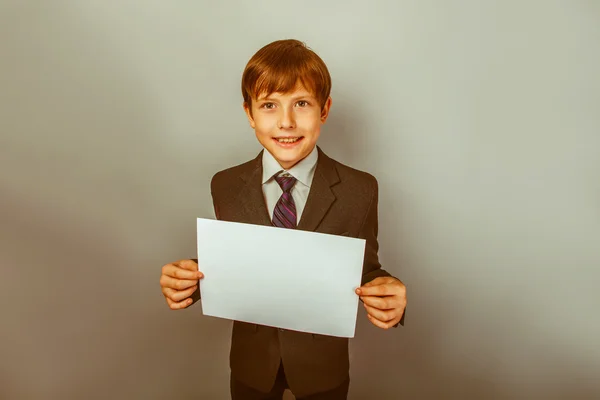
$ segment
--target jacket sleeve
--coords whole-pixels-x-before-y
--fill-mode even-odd
[[[378,239],[378,184],[376,179],[372,176],[372,194],[370,203],[359,233],[359,238],[366,239],[365,253],[363,267],[363,273],[361,283],[362,286],[378,277],[392,276],[382,268],[378,258],[378,252],[379,248]],[[404,326],[405,311],[399,323]]]
[[[211,196],[213,200],[213,207],[216,219],[218,220],[219,218],[219,214],[217,204],[214,193],[215,176],[214,175],[212,179],[211,182]],[[200,286],[199,284],[198,287],[191,296],[193,303],[191,304],[194,304],[201,299]],[[195,262],[198,263],[198,259],[191,259]]]
[[[200,290],[200,286],[198,282],[198,286],[197,288],[192,294],[190,297],[192,298],[192,305],[194,304],[201,299]],[[193,261],[197,263],[198,263],[198,259],[190,259]]]

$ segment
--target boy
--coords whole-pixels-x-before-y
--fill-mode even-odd
[[[366,240],[362,286],[356,290],[366,309],[369,320],[378,327],[386,329],[402,323],[406,301],[406,289],[403,283],[382,269],[378,261],[377,222],[378,188],[376,179],[372,176],[339,163],[328,157],[316,146],[322,124],[326,122],[332,102],[330,95],[331,81],[327,67],[318,55],[297,40],[280,40],[264,46],[248,62],[242,78],[243,107],[257,138],[264,148],[255,159],[217,173],[210,184],[217,219],[357,237]],[[286,330],[234,320],[230,358],[232,399],[281,399],[285,388],[290,388],[297,399],[326,400],[346,399],[349,385],[348,339]],[[162,290],[170,309],[184,309],[199,299],[198,280],[204,277],[198,270],[197,260],[183,260],[163,266],[160,281]],[[302,251],[291,246],[289,251]]]

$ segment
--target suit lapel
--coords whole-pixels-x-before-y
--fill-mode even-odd
[[[271,220],[266,207],[262,190],[262,150],[252,164],[250,168],[243,172],[240,177],[244,182],[238,196],[240,208],[239,222],[260,225],[271,225]]]
[[[333,162],[329,157],[325,155],[319,147],[317,147],[319,154],[315,173],[307,201],[299,223],[297,229],[308,231],[315,231],[325,216],[336,199],[331,187],[340,181],[337,171]]]

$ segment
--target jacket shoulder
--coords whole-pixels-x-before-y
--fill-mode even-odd
[[[378,190],[378,182],[375,176],[367,172],[351,167],[333,159],[331,159],[335,166],[341,181],[350,185],[356,190],[367,191]]]
[[[211,180],[211,192],[222,192],[223,190],[227,190],[231,188],[231,186],[239,181],[241,182],[240,177],[246,172],[256,167],[256,159],[253,159],[238,165],[221,170],[214,174]]]

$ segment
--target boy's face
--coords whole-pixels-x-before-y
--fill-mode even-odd
[[[257,138],[266,150],[270,152],[284,169],[289,169],[309,155],[314,148],[320,135],[320,129],[327,119],[332,100],[329,97],[322,108],[314,95],[299,84],[291,93],[273,93],[269,95],[262,94],[252,101],[251,109],[247,104],[243,104],[251,126],[255,131]]]

